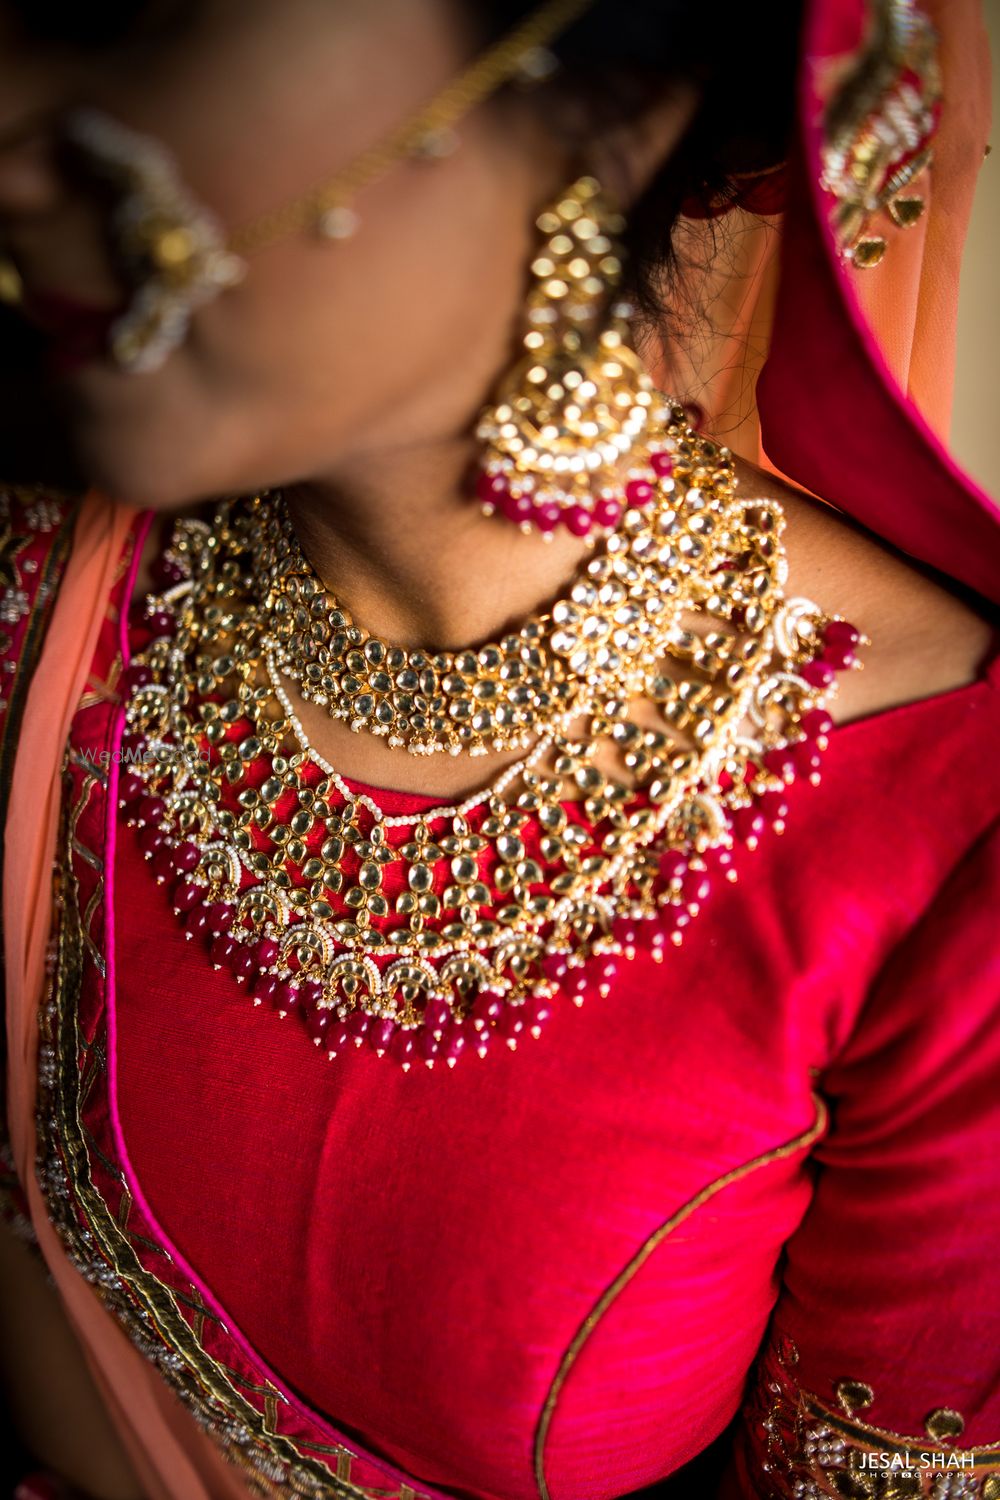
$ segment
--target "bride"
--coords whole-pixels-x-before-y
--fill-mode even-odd
[[[3,0],[0,289],[8,305],[2,738],[8,1059],[0,1293],[8,1399],[25,1455],[20,1493],[160,1500],[258,1495],[444,1497],[794,1496],[1000,1493],[995,1244],[997,786],[992,764],[1000,714],[998,512],[942,448],[958,255],[978,163],[983,74],[976,7],[828,0],[774,7],[562,0],[520,3],[143,0],[74,13]]]

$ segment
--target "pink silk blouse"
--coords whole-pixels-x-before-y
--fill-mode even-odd
[[[1000,779],[1000,631],[973,683],[834,728],[818,783],[790,787],[784,826],[734,855],[735,880],[710,877],[681,946],[622,965],[611,994],[558,1003],[540,1037],[447,1066],[401,1068],[364,1046],[327,1060],[297,1018],[253,1006],[244,987],[186,936],[116,800],[122,712],[116,689],[130,642],[121,618],[128,548],[71,736],[66,769],[59,947],[43,1012],[38,1081],[39,1180],[64,1247],[145,1358],[246,1479],[248,1494],[484,1500],[611,1500],[675,1474],[723,1434],[727,1467],[719,1486],[663,1491],[728,1499],[887,1495],[883,1453],[934,1498],[1000,1494],[1000,1174]],[[430,799],[365,789],[390,813],[426,808]],[[56,528],[32,528],[20,513],[29,554],[43,559]]]

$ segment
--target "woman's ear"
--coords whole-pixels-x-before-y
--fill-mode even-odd
[[[667,94],[657,97],[633,117],[591,138],[586,148],[588,167],[625,211],[641,196],[663,163],[677,147],[690,126],[701,100],[703,90],[690,80],[676,80]]]

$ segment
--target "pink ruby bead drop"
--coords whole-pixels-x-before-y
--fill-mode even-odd
[[[253,956],[249,949],[243,944],[234,944],[234,951],[230,957],[230,967],[234,975],[238,980],[247,981],[251,979],[257,971]]]
[[[327,1011],[308,1011],[306,1021],[307,1029],[312,1039],[317,1046],[324,1045],[328,1027],[329,1017]]]
[[[594,516],[582,506],[572,506],[567,511],[564,518],[566,527],[573,536],[582,537],[588,535],[592,528],[594,521]]]
[[[364,1038],[369,1026],[369,1017],[363,1010],[355,1010],[347,1019],[347,1024],[352,1038],[356,1045],[360,1045]]]
[[[470,1017],[476,1030],[494,1025],[504,1010],[504,1003],[499,994],[490,990],[483,990],[477,995],[470,1012]]]
[[[734,833],[741,841],[746,842],[751,838],[759,838],[767,828],[767,820],[762,811],[753,807],[745,807],[736,810],[732,815],[732,821]]]
[[[687,865],[687,857],[678,850],[669,850],[660,857],[659,864],[659,872],[662,879],[668,882],[683,875]]]
[[[499,1023],[499,1029],[501,1034],[508,1043],[515,1042],[523,1035],[527,1028],[527,1024],[523,1005],[506,1005],[504,1014]]]
[[[185,923],[185,930],[193,938],[199,938],[208,933],[209,927],[208,913],[203,906],[199,906],[190,912]]]
[[[277,1010],[288,1012],[294,1010],[298,1004],[300,996],[298,986],[287,980],[278,982],[273,995],[273,1002]]]
[[[655,497],[655,492],[652,485],[646,480],[640,479],[633,479],[626,484],[625,489],[626,501],[633,507],[643,507],[651,504]]]
[[[552,1011],[551,1003],[547,996],[539,994],[532,994],[524,1003],[524,1010],[528,1027],[534,1031],[538,1029],[551,1017]]]
[[[833,620],[828,623],[823,632],[824,642],[829,645],[850,646],[856,646],[860,640],[861,634],[859,630],[847,621],[839,620]]]
[[[299,986],[300,997],[303,1004],[310,1009],[315,1010],[323,996],[323,983],[315,977],[310,978],[300,981]]]
[[[210,954],[213,965],[220,968],[226,966],[235,949],[236,945],[233,939],[227,936],[219,936],[214,939],[211,945]]]
[[[822,688],[828,687],[833,683],[835,676],[834,668],[822,660],[815,659],[805,664],[800,670],[800,674],[810,685]]]
[[[658,477],[667,477],[672,474],[674,465],[672,456],[665,452],[657,452],[650,455],[650,465]]]
[[[571,996],[581,998],[585,996],[590,987],[588,977],[585,972],[579,971],[575,971],[566,986]]]
[[[803,738],[791,747],[796,769],[800,772],[807,775],[813,771],[820,769],[822,762],[822,754],[814,743],[807,738]]]
[[[833,726],[833,719],[828,710],[817,708],[808,712],[802,717],[799,727],[807,739],[814,740],[829,733]]]
[[[545,502],[534,507],[532,519],[538,529],[547,534],[554,531],[562,519],[562,511],[557,504],[550,502]]]
[[[561,984],[565,979],[569,971],[566,955],[555,953],[546,956],[541,965],[545,977],[555,984]]]
[[[278,944],[271,938],[263,938],[256,945],[253,951],[253,955],[255,962],[260,969],[268,969],[276,962],[279,952]]]
[[[432,1064],[440,1054],[440,1044],[438,1038],[424,1024],[419,1033],[419,1051],[425,1063]]]
[[[172,633],[175,627],[175,623],[173,617],[165,611],[157,610],[147,617],[145,622],[154,637],[161,637]]]
[[[820,660],[835,671],[844,670],[850,667],[857,659],[853,650],[850,646],[829,645],[824,648]]]
[[[139,840],[140,846],[146,856],[152,856],[165,847],[166,843],[166,837],[158,828],[147,826],[140,831]]]
[[[279,983],[274,977],[268,976],[258,979],[251,992],[253,1000],[259,1004],[267,1004],[273,1002]]]
[[[346,1021],[339,1018],[331,1018],[325,1031],[324,1044],[329,1057],[334,1057],[350,1043],[352,1039],[351,1031]]]
[[[149,795],[142,797],[138,803],[136,811],[139,822],[143,824],[155,824],[161,820],[165,811],[165,804],[163,799]]]
[[[235,915],[233,906],[229,903],[215,902],[208,907],[207,914],[209,931],[215,936],[223,935],[231,926]]]
[[[506,480],[501,475],[488,473],[484,471],[479,474],[476,483],[476,493],[481,502],[501,508],[510,491]]]
[[[439,1054],[447,1064],[454,1065],[466,1046],[467,1034],[462,1023],[452,1018],[442,1032],[439,1044]]]
[[[446,1000],[439,996],[432,996],[426,1003],[424,1011],[424,1026],[430,1034],[435,1034],[448,1023],[451,1017],[451,1011]]]
[[[172,852],[174,869],[181,874],[188,874],[195,870],[200,862],[201,855],[197,845],[191,842],[185,842],[174,847]]]
[[[123,774],[119,782],[119,800],[128,808],[134,807],[145,795],[145,785],[138,773],[130,769]]]
[[[396,1023],[390,1018],[377,1018],[371,1024],[367,1033],[367,1040],[377,1053],[383,1053],[390,1047],[397,1030]]]
[[[788,805],[785,793],[778,789],[762,792],[758,798],[758,805],[761,811],[770,823],[779,820],[784,820],[788,814]]]
[[[176,873],[174,864],[173,851],[163,846],[154,853],[152,863],[154,873],[159,883],[168,880]]]
[[[789,746],[785,746],[767,751],[763,757],[763,764],[770,771],[787,779],[793,775],[795,770],[795,762]]]
[[[397,1028],[396,1033],[392,1040],[389,1051],[394,1060],[406,1069],[414,1062],[418,1060],[417,1041],[413,1032],[402,1028]]]
[[[595,503],[593,510],[594,519],[597,525],[609,529],[616,526],[621,516],[621,506],[616,500],[609,498],[599,498]]]
[[[600,984],[611,984],[618,975],[618,966],[614,958],[610,956],[602,956],[595,965],[595,976]]]
[[[193,882],[181,879],[176,885],[173,892],[173,905],[176,912],[189,912],[199,904],[204,893],[202,888]]]
[[[638,924],[631,922],[618,924],[615,929],[615,936],[617,940],[625,950],[637,949],[642,942],[643,934]]]
[[[502,512],[507,519],[518,525],[532,521],[534,508],[529,497],[525,495],[508,493],[502,503]]]

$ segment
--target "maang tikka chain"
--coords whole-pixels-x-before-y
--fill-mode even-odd
[[[459,142],[454,127],[475,107],[508,83],[543,83],[558,67],[549,46],[592,4],[594,0],[545,0],[408,118],[348,163],[335,177],[229,233],[185,185],[172,154],[156,139],[133,129],[94,107],[69,110],[65,124],[65,141],[112,190],[116,201],[108,227],[120,270],[129,280],[131,299],[110,328],[109,351],[120,368],[132,373],[156,371],[185,338],[195,309],[246,278],[247,257],[295,233],[311,232],[327,243],[351,237],[360,222],[354,203],[359,192],[402,160],[433,161],[450,155]],[[0,298],[17,299],[16,269],[0,257]]]
[[[622,276],[624,220],[592,175],[580,176],[536,221],[543,240],[532,262],[521,356],[503,380],[494,403],[483,412],[476,433],[484,448],[475,491],[486,514],[498,512],[527,531],[536,528],[548,537],[561,524],[578,537],[594,537],[612,532],[627,507],[651,502],[655,476],[649,444],[653,386],[634,348],[629,319],[635,309],[615,295]]]

